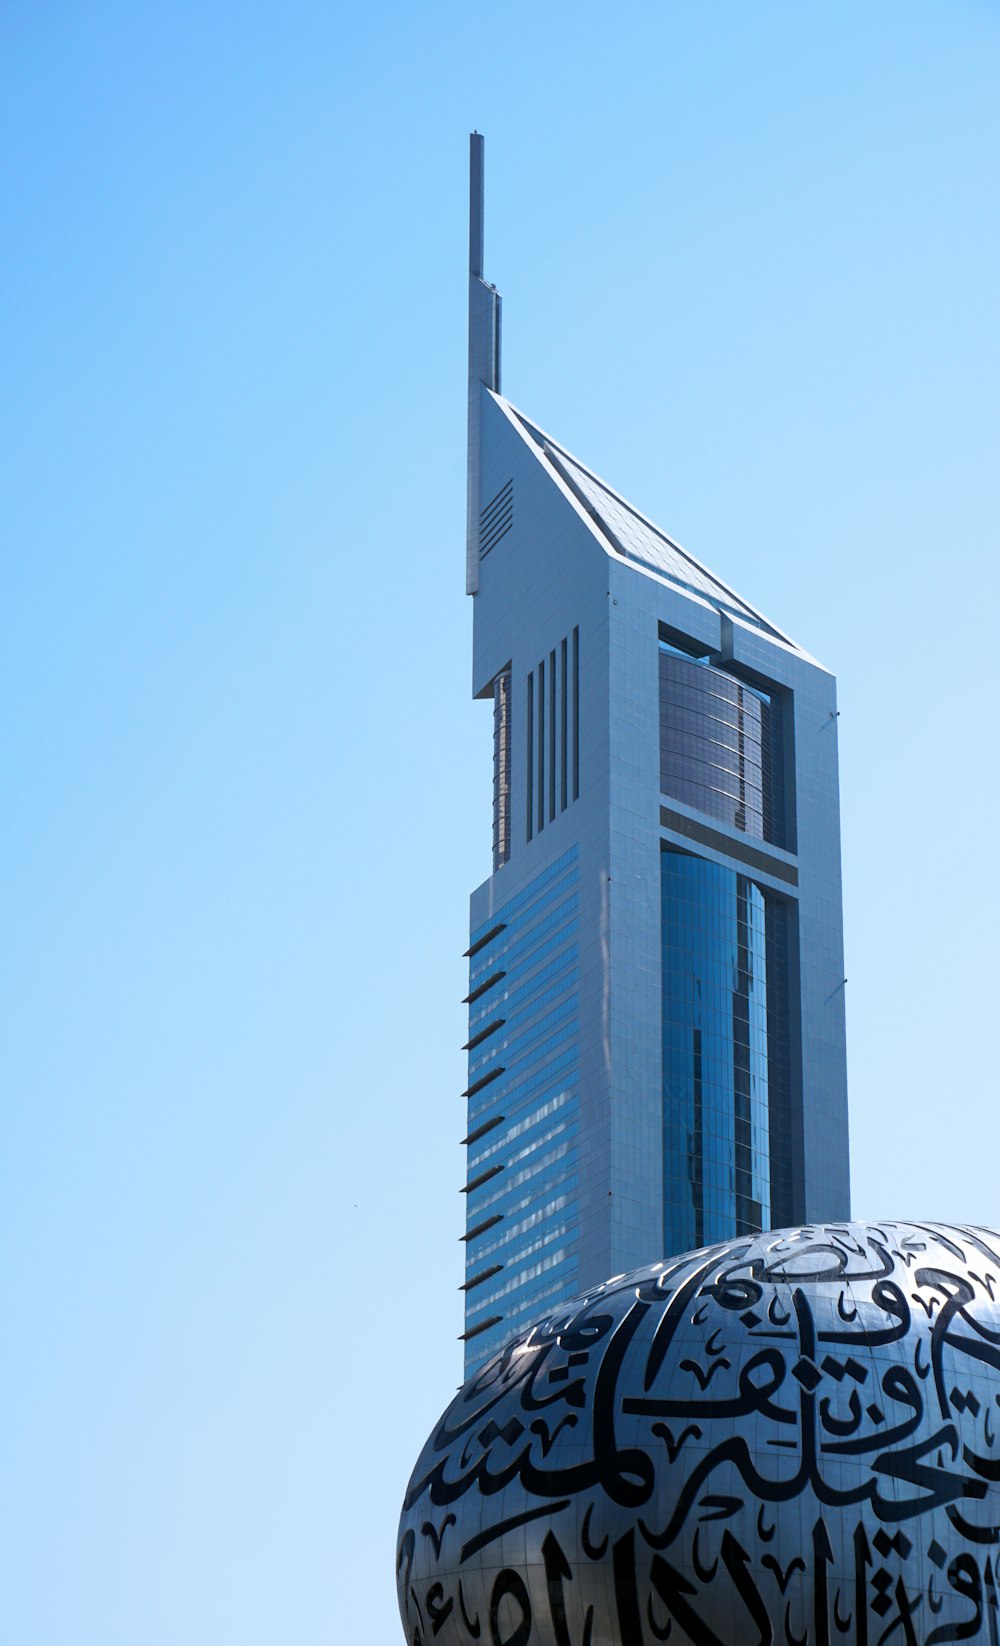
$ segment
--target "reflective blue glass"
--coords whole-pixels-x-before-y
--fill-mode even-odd
[[[491,992],[487,1008],[474,1016],[470,1010],[470,1039],[474,1037],[487,1022],[502,1014],[505,1037],[515,1033],[545,1005],[557,999],[578,981],[578,970],[563,953],[545,969],[544,975],[534,975],[525,989],[509,990],[502,986]],[[572,945],[572,956],[576,958],[576,946]]]
[[[718,669],[682,655],[660,643],[660,741],[661,791],[754,837],[781,844],[783,791],[778,730],[778,707],[768,695]]]
[[[474,1282],[466,1297],[466,1329],[476,1333],[467,1345],[467,1365],[482,1358],[495,1334],[508,1335],[524,1309],[532,1310],[550,1293],[566,1288],[570,1249],[579,1230],[577,1143],[579,1002],[578,931],[579,889],[578,850],[574,846],[478,928],[472,941],[502,927],[470,961],[470,993],[487,984],[479,999],[470,1003],[470,1041],[487,1032],[469,1052],[469,1086],[479,1086],[467,1103],[469,1134],[488,1128],[468,1144],[468,1182],[487,1177],[467,1194],[466,1279]],[[477,1324],[501,1315],[497,1326],[476,1334]],[[496,1265],[497,1272],[479,1281],[478,1276]]]
[[[772,1226],[771,1154],[788,1152],[789,1139],[772,1133],[771,1085],[785,1091],[788,1035],[779,1031],[788,1009],[778,976],[770,1004],[768,997],[768,921],[774,908],[762,888],[742,873],[666,847],[661,854],[661,906],[663,1057],[664,1237],[666,1251],[680,1251]]]
[[[574,844],[526,887],[501,907],[497,914],[471,932],[471,943],[473,947],[497,922],[504,922],[536,898],[541,890],[563,874],[567,867],[576,861],[579,848]]]
[[[577,1062],[577,1051],[575,1043],[572,1048],[553,1058],[538,1068],[531,1077],[510,1088],[502,1078],[481,1093],[477,1102],[470,1102],[468,1112],[470,1129],[476,1129],[493,1112],[503,1112],[509,1121],[528,1104],[541,1101],[542,1092],[548,1093],[555,1085],[565,1082],[570,1072],[575,1070]]]
[[[486,1318],[495,1313],[503,1313],[502,1321],[475,1337],[469,1345],[475,1364],[485,1360],[514,1334],[528,1324],[544,1315],[546,1309],[573,1292],[578,1264],[576,1255],[567,1254],[542,1275],[508,1297],[503,1298],[495,1309],[484,1312]]]
[[[526,1061],[534,1062],[543,1050],[537,1043],[546,1037],[554,1034],[555,1029],[568,1017],[574,1018],[573,1033],[578,1005],[578,996],[574,993],[559,1002],[520,1034],[509,1035],[506,1025],[472,1054],[469,1061],[469,1081],[476,1079],[481,1069],[495,1056],[501,1058],[508,1073],[516,1072]],[[544,1003],[540,998],[539,1007]]]

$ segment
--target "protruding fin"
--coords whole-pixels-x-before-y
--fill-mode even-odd
[[[469,305],[467,513],[466,593],[475,594],[478,588],[479,543],[478,537],[480,445],[480,405],[481,385],[500,393],[500,329],[501,299],[495,288],[486,284],[483,277],[484,233],[484,137],[475,131],[470,137]]]
[[[484,255],[484,140],[481,134],[473,133],[470,137],[470,200],[469,223],[469,276],[482,278]]]

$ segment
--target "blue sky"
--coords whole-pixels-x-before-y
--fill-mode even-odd
[[[392,1540],[410,1462],[458,1378],[463,961],[468,893],[490,870],[490,711],[468,700],[470,612],[463,590],[466,133],[487,133],[487,273],[504,294],[504,388],[516,402],[834,669],[839,676],[855,1213],[1000,1221],[995,1162],[997,695],[998,203],[1000,14],[992,0],[525,5],[115,4],[9,4],[0,15],[3,656],[5,924],[0,1222],[4,1323],[0,1637],[19,1646],[142,1646],[396,1641]]]

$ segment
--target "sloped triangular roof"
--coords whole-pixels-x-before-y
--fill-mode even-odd
[[[800,650],[788,636],[715,575],[517,409],[507,401],[503,403],[545,455],[587,514],[594,520],[601,533],[619,555],[649,569],[781,641]]]

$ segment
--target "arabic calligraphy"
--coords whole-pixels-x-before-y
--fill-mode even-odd
[[[462,1388],[423,1449],[406,1493],[396,1554],[400,1610],[408,1646],[598,1646],[609,1639],[627,1646],[670,1640],[672,1646],[832,1646],[931,1646],[964,1639],[1000,1644],[1000,1234],[984,1229],[898,1222],[812,1226],[734,1240],[619,1277],[571,1302],[510,1343]]]

